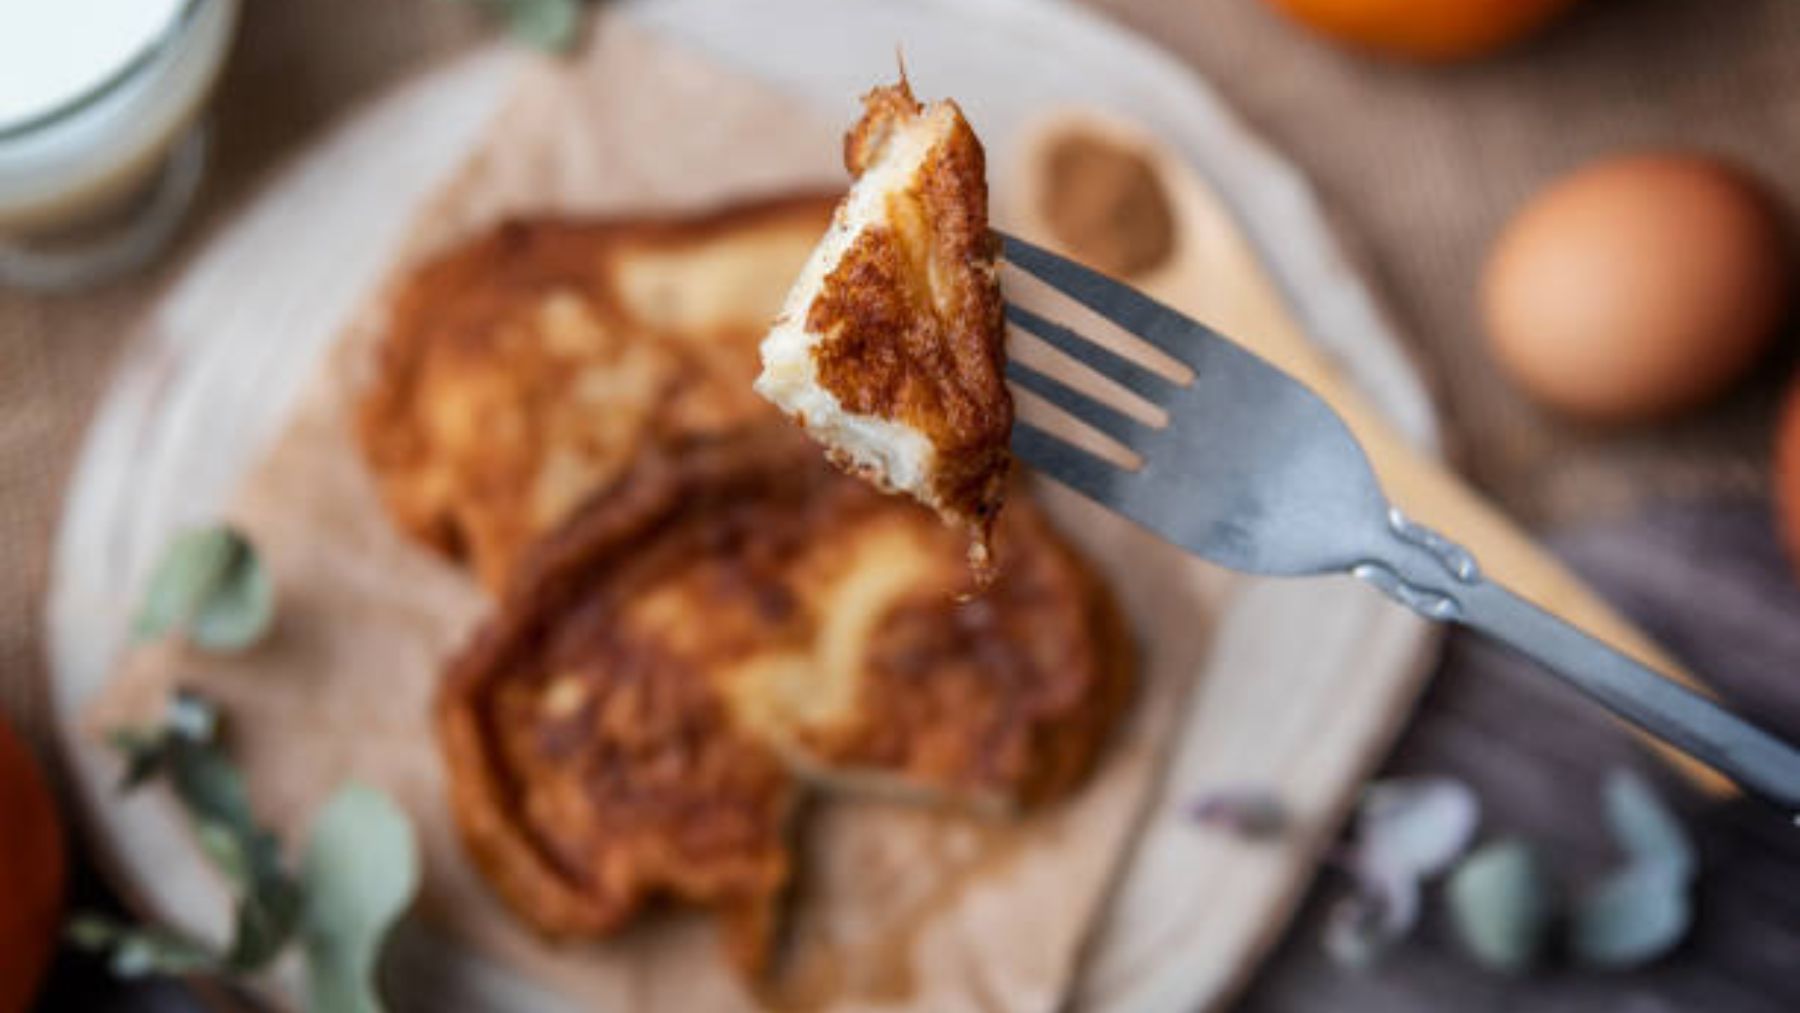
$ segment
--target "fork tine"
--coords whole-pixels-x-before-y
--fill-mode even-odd
[[[1029,310],[1009,302],[1006,306],[1008,320],[1022,329],[1037,336],[1077,361],[1152,403],[1160,403],[1163,396],[1177,386],[1174,381],[1134,362],[1086,338],[1073,330]]]
[[[996,232],[1002,239],[1005,259],[1038,278],[1123,328],[1189,365],[1194,367],[1195,327],[1210,331],[1189,318],[1130,287],[1074,262],[1006,233]]]
[[[1014,454],[1033,468],[1099,502],[1108,503],[1119,501],[1112,491],[1131,479],[1131,473],[1058,438],[1028,422],[1020,420],[1014,422],[1011,445]]]
[[[1152,427],[1100,401],[1060,380],[1012,359],[1006,366],[1006,375],[1009,380],[1038,395],[1080,421],[1128,447],[1135,447],[1155,431]]]

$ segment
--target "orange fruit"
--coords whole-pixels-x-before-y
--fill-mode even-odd
[[[56,947],[62,913],[65,866],[64,833],[52,795],[38,763],[4,718],[0,718],[0,1013],[25,1013]]]
[[[1773,482],[1778,525],[1791,561],[1800,573],[1800,378],[1791,387],[1777,430]]]
[[[1271,4],[1324,36],[1381,54],[1422,61],[1445,62],[1476,57],[1496,51],[1537,31],[1578,0],[1267,0]]]

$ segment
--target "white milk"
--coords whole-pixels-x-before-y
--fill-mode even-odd
[[[0,0],[0,132],[63,107],[103,84],[148,52],[172,27],[186,0]]]
[[[145,226],[132,232],[132,207],[157,205],[163,233],[171,233],[203,162],[204,140],[195,123],[223,64],[237,18],[240,0],[0,0],[0,284],[12,280],[29,284],[42,243],[94,231],[96,222],[117,222],[104,262],[117,266],[129,255],[140,262],[155,245]],[[84,277],[81,255],[101,247],[95,239],[89,249],[61,247],[52,275],[71,283]]]

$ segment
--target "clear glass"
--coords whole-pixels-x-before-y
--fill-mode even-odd
[[[162,38],[99,85],[60,107],[0,132],[0,285],[47,289],[73,289],[120,275],[151,260],[176,232],[198,190],[206,162],[207,136],[201,113],[224,62],[238,17],[240,0],[189,0]]]

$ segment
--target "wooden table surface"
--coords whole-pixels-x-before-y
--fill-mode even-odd
[[[1760,172],[1792,208],[1800,206],[1800,7],[1789,0],[1593,0],[1535,44],[1478,65],[1432,70],[1384,65],[1339,52],[1297,32],[1255,0],[1100,0],[1098,6],[1187,59],[1232,101],[1251,125],[1308,172],[1434,382],[1466,472],[1518,517],[1547,535],[1624,606],[1772,726],[1800,736],[1800,596],[1768,530],[1766,462],[1773,405],[1794,357],[1782,352],[1725,403],[1674,425],[1625,433],[1585,432],[1537,412],[1500,381],[1482,351],[1473,295],[1484,249],[1509,209],[1544,182],[1589,156],[1621,148],[1684,144],[1727,153]],[[216,163],[201,210],[177,249],[156,271],[79,297],[47,298],[0,292],[0,601],[0,704],[43,743],[37,633],[50,531],[81,427],[133,318],[269,171],[353,102],[483,37],[484,25],[464,6],[432,0],[251,0],[216,112]],[[1749,802],[1707,807],[1662,781],[1699,835],[1706,867],[1697,933],[1677,955],[1652,970],[1618,976],[1558,971],[1515,982],[1473,971],[1438,923],[1375,972],[1353,976],[1326,963],[1316,945],[1329,875],[1243,1005],[1252,1009],[1798,1009],[1800,997],[1800,837]],[[1466,777],[1482,792],[1488,830],[1529,832],[1572,879],[1590,873],[1610,854],[1592,805],[1603,770],[1621,763],[1653,768],[1629,739],[1585,705],[1496,652],[1459,640],[1390,768]],[[180,1002],[169,990],[106,990],[91,963],[65,958],[44,1008],[136,1007]],[[100,897],[89,874],[80,895]]]

